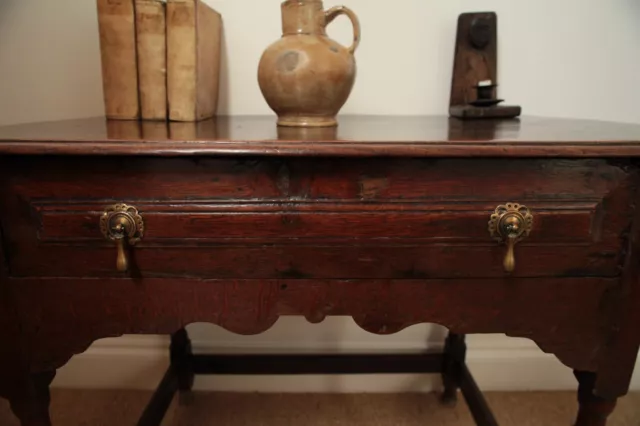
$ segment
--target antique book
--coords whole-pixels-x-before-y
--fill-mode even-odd
[[[162,0],[136,0],[136,19],[139,89],[141,116],[143,120],[167,120],[166,45],[166,2]]]
[[[99,27],[105,112],[108,119],[138,119],[140,115],[136,45],[135,13],[134,0],[97,0],[98,19]]]
[[[169,118],[174,121],[196,121],[210,118],[216,115],[218,101],[222,21],[220,15],[200,0],[167,0],[167,79]]]

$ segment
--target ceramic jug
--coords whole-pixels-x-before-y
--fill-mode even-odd
[[[287,0],[281,4],[283,37],[265,50],[260,62],[258,76],[260,88],[268,104],[278,116],[278,125],[293,127],[328,127],[337,125],[336,116],[349,97],[355,81],[356,73],[356,65],[354,54],[360,42],[360,27],[358,19],[354,12],[343,6],[338,6],[325,11],[322,0]],[[326,28],[335,18],[344,14],[351,20],[354,30],[354,42],[348,49],[327,37]]]

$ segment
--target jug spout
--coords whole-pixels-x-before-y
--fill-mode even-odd
[[[283,2],[281,6],[282,10],[282,17],[283,35],[306,34],[326,34],[325,30],[326,22],[323,3],[322,0],[288,0]]]

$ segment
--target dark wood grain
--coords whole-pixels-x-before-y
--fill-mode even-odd
[[[297,279],[279,280],[125,279],[10,279],[9,284],[16,292],[17,306],[23,314],[23,332],[28,336],[31,368],[35,371],[60,367],[74,354],[82,352],[96,339],[133,333],[170,334],[192,322],[211,322],[239,334],[257,334],[269,329],[281,315],[303,316],[315,323],[329,316],[353,316],[356,323],[369,332],[380,334],[392,334],[412,325],[425,322],[442,324],[459,333],[501,333],[534,339],[544,350],[554,353],[571,367],[586,370],[594,369],[604,331],[599,325],[606,319],[600,312],[607,295],[617,283],[616,279],[593,278],[501,279],[466,280],[303,280]]]
[[[640,341],[639,176],[636,159],[619,158],[640,155],[640,126],[587,121],[526,118],[516,122],[464,122],[433,117],[344,117],[338,130],[277,130],[271,118],[224,118],[180,126],[85,120],[0,128],[0,396],[9,398],[26,425],[48,424],[46,388],[54,371],[97,339],[125,334],[171,334],[194,322],[210,322],[242,335],[264,332],[283,315],[302,315],[315,324],[330,315],[351,316],[364,330],[387,335],[421,322],[439,323],[458,333],[500,333],[529,338],[573,369],[597,374],[596,397],[611,401],[627,392]],[[116,272],[116,247],[101,235],[98,220],[103,210],[116,202],[135,205],[145,220],[145,237],[129,251],[130,271]],[[516,246],[516,270],[508,275],[502,266],[506,248],[489,237],[488,220],[497,205],[510,201],[527,205],[535,216],[531,235]],[[582,417],[594,422],[600,409],[583,409]],[[180,388],[187,388],[191,372],[186,370]]]
[[[315,160],[157,159],[90,159],[78,164],[71,160],[16,157],[3,163],[4,208],[0,215],[10,224],[5,241],[13,248],[10,263],[13,276],[121,277],[114,267],[115,247],[100,233],[99,218],[106,207],[119,201],[135,205],[145,220],[145,238],[132,251],[132,274],[139,277],[296,278],[397,278],[503,277],[502,260],[506,249],[492,240],[486,225],[497,205],[516,200],[527,205],[535,214],[535,230],[518,248],[518,277],[567,276],[618,276],[622,230],[629,226],[632,214],[623,208],[631,202],[630,175],[624,169],[601,160],[514,160],[509,162],[462,160]]]
[[[502,264],[507,249],[496,242],[477,246],[459,245],[375,244],[358,245],[345,240],[341,244],[281,245],[258,243],[254,246],[206,246],[152,247],[140,245],[130,249],[131,269],[126,274],[115,270],[116,248],[114,244],[104,243],[103,247],[51,245],[37,249],[22,246],[21,254],[12,261],[12,273],[14,277],[118,277],[127,276],[145,278],[209,277],[255,279],[317,278],[322,279],[381,279],[474,278],[507,277]],[[521,277],[586,277],[590,276],[613,277],[619,276],[619,258],[612,249],[601,251],[596,247],[557,245],[535,246],[523,244],[516,248],[517,270],[510,276]],[[352,247],[345,250],[346,243]]]
[[[8,185],[22,198],[42,202],[59,200],[67,203],[91,200],[110,201],[133,201],[159,204],[164,201],[176,204],[198,201],[202,204],[230,201],[235,205],[243,201],[271,202],[338,201],[379,202],[383,201],[428,203],[435,207],[448,201],[492,201],[488,205],[518,196],[522,203],[534,201],[591,201],[611,190],[627,175],[624,166],[601,159],[512,159],[505,161],[494,159],[475,160],[471,159],[352,159],[188,158],[172,159],[118,157],[102,158],[41,157],[6,157],[0,161],[3,184]]]
[[[640,125],[578,120],[538,118],[528,117],[513,121],[493,120],[478,122],[466,122],[445,117],[404,117],[346,116],[340,118],[339,129],[313,132],[298,130],[279,131],[273,117],[222,117],[198,124],[177,136],[169,131],[165,139],[156,133],[141,137],[140,122],[109,122],[100,118],[0,127],[0,154],[52,155],[204,156],[221,155],[246,156],[271,156],[394,157],[478,157],[597,157],[601,156],[624,157],[640,155]]]
[[[633,223],[623,235],[625,246],[622,252],[625,257],[620,284],[613,297],[613,302],[610,306],[608,325],[608,336],[599,365],[597,379],[594,385],[595,391],[599,396],[604,397],[610,402],[614,401],[616,397],[627,394],[637,358],[638,350],[640,346],[640,333],[638,329],[640,322],[640,211],[638,204],[640,197],[640,187],[637,182],[634,189],[636,195],[632,207],[635,217]]]
[[[148,231],[146,241],[189,240],[226,241],[250,238],[261,240],[308,240],[389,239],[425,239],[435,242],[490,242],[486,225],[495,207],[479,206],[470,203],[466,205],[466,210],[457,210],[462,206],[455,206],[453,211],[441,209],[435,211],[428,209],[421,210],[422,206],[390,205],[378,205],[372,210],[358,206],[327,206],[321,211],[310,211],[314,206],[300,206],[292,203],[286,206],[276,205],[226,206],[220,207],[188,206],[200,210],[196,213],[183,211],[180,206],[173,205],[161,212],[156,211],[154,205],[142,211]],[[555,243],[561,242],[588,243],[595,239],[591,232],[596,213],[597,203],[577,207],[558,205],[535,208],[537,231],[529,241]],[[104,202],[92,205],[73,206],[71,211],[65,206],[54,206],[58,211],[40,211],[39,236],[40,241],[53,242],[103,240],[98,228],[100,213],[109,205]],[[596,226],[595,232],[601,233],[601,228]]]

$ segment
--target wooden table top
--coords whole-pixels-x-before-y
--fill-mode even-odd
[[[101,117],[95,118],[38,123],[0,127],[0,154],[117,155],[146,155],[163,156],[186,155],[259,155],[282,156],[359,156],[464,157],[479,156],[522,157],[586,157],[609,156],[615,157],[640,156],[640,125],[586,120],[527,117],[508,121],[492,120],[464,121],[443,116],[341,116],[339,128],[304,129],[278,128],[274,116],[236,116],[218,118],[196,123],[179,123],[120,121],[108,121]]]

